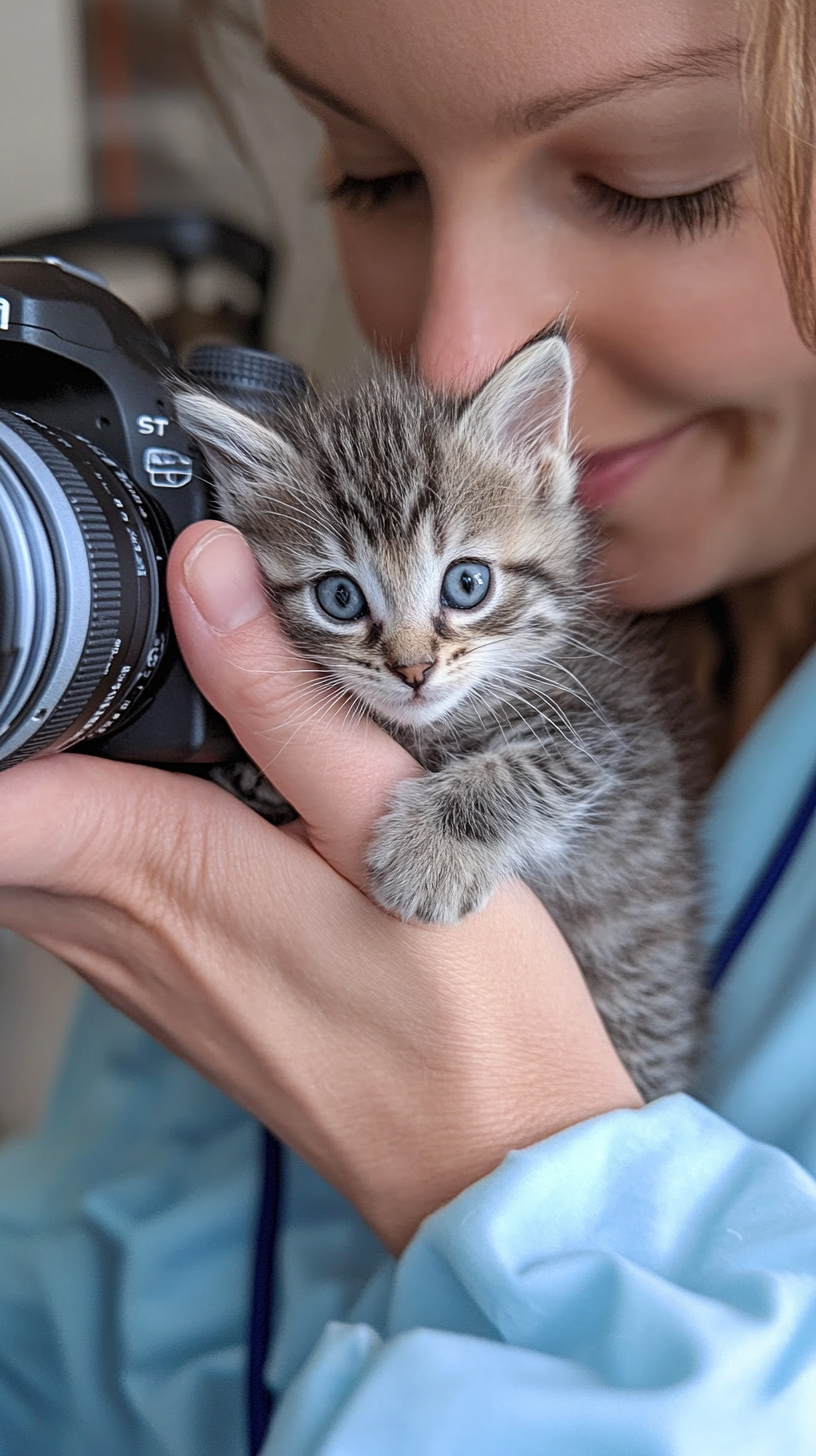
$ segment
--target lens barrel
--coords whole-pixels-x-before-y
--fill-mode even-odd
[[[0,768],[94,738],[131,720],[161,665],[169,631],[159,571],[167,552],[161,524],[121,468],[80,437],[57,431],[11,412],[0,410]]]

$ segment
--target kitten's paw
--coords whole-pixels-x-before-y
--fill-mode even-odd
[[[372,897],[385,909],[404,920],[416,920],[428,923],[454,923],[485,905],[501,875],[487,845],[475,843],[456,833],[455,816],[451,815],[450,792],[441,775],[403,782],[396,790],[390,808],[377,824],[368,859]]]

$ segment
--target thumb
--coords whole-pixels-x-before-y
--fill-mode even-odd
[[[189,527],[175,543],[168,571],[168,590],[178,640],[189,669],[202,693],[226,720],[246,752],[298,812],[315,847],[329,863],[362,888],[366,881],[365,856],[374,823],[384,811],[392,788],[399,780],[422,772],[417,762],[372,722],[352,712],[349,701],[320,677],[286,640],[270,609],[255,561],[240,533],[230,526],[208,522]]]

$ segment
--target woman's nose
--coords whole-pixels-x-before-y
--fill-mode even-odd
[[[520,226],[516,236],[508,219],[500,216],[498,205],[488,218],[483,208],[437,220],[431,248],[424,305],[414,344],[414,357],[419,373],[434,387],[458,394],[472,393],[516,349],[560,317],[574,296],[574,286],[567,277],[559,278],[555,259],[541,256],[531,244],[528,231]]]

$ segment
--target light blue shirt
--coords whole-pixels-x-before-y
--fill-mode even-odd
[[[343,1199],[291,1154],[284,1157],[283,1223],[277,1250],[276,1324],[267,1374],[283,1395],[263,1456],[637,1456],[801,1456],[816,1452],[816,834],[812,829],[715,997],[710,1055],[697,1099],[681,1096],[591,1120],[518,1153],[427,1220],[396,1264]],[[247,1116],[127,1021],[88,994],[79,1013],[49,1115],[37,1135],[0,1156],[0,1456],[242,1456],[246,1448],[245,1345],[261,1137]],[[710,934],[714,941],[756,876],[816,766],[816,652],[790,681],[722,775],[711,802],[706,835],[711,869]]]

